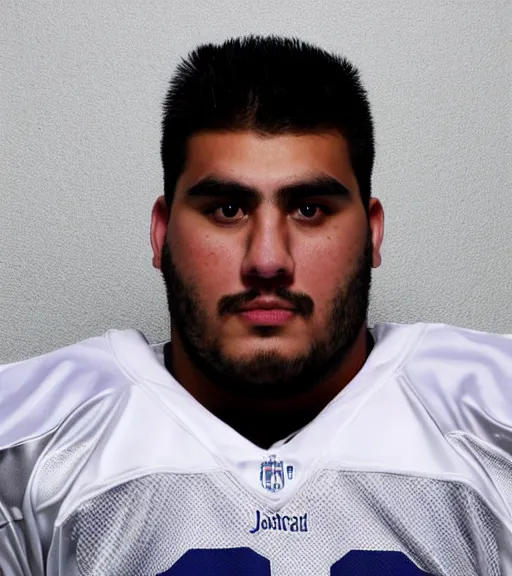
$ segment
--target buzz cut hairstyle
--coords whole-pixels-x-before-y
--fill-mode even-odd
[[[207,44],[199,46],[180,62],[171,81],[163,106],[161,153],[164,177],[164,193],[167,206],[171,206],[177,181],[185,166],[187,141],[192,135],[206,131],[252,131],[265,135],[317,133],[328,130],[338,131],[347,141],[351,165],[357,180],[363,204],[367,211],[371,194],[371,180],[374,158],[374,130],[369,102],[357,69],[346,59],[295,38],[248,36],[228,40],[221,44]]]

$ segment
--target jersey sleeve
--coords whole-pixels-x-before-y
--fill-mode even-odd
[[[501,512],[512,527],[512,340],[510,336],[492,334],[440,325],[431,325],[404,371],[410,385],[445,437],[473,466],[498,496],[501,503]]]
[[[62,504],[92,445],[93,432],[105,421],[106,405],[114,399],[111,386],[112,374],[102,362],[102,356],[92,338],[90,344],[81,344],[21,362],[0,366],[0,576],[41,576],[45,574],[46,557],[53,538],[54,522]]]

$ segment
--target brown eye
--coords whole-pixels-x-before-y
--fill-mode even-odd
[[[234,218],[237,214],[240,209],[238,205],[232,204],[227,204],[219,208],[221,212],[223,217],[230,218]]]
[[[304,223],[317,223],[321,223],[327,215],[331,213],[330,209],[322,205],[314,203],[304,203],[299,205],[294,211],[293,218]]]
[[[217,222],[226,224],[235,223],[242,219],[245,215],[244,210],[238,204],[232,203],[226,203],[213,208],[210,213]]]
[[[299,209],[301,216],[305,217],[306,218],[311,218],[315,216],[318,210],[318,206],[314,204],[303,204]]]

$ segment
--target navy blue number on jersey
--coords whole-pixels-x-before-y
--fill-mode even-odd
[[[195,549],[187,551],[169,570],[157,576],[227,576],[271,576],[270,561],[248,547],[225,549]],[[401,552],[381,551],[352,551],[332,565],[329,576],[432,576],[421,570]]]
[[[394,551],[365,551],[355,550],[349,552],[341,559],[332,565],[329,576],[433,576],[421,570],[406,556],[403,553]]]

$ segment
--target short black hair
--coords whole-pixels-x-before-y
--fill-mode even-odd
[[[336,129],[347,139],[352,167],[358,183],[363,203],[367,209],[371,192],[371,177],[374,159],[374,139],[371,112],[366,92],[361,83],[358,70],[345,58],[329,53],[313,45],[295,38],[249,36],[227,40],[222,44],[204,44],[192,51],[179,65],[170,85],[164,104],[163,130],[161,144],[161,153],[164,175],[164,192],[167,205],[171,205],[177,180],[185,166],[187,139],[194,134],[203,131],[225,131],[252,130],[264,134],[273,135],[285,133],[311,133],[329,129]]]

